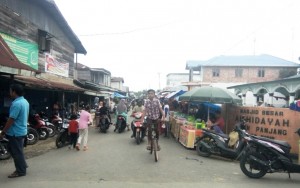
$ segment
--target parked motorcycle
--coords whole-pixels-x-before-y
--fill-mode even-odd
[[[56,126],[50,122],[49,118],[46,115],[43,111],[39,113],[40,121],[43,121],[48,130],[49,134],[49,137],[54,137],[57,133],[58,132]]]
[[[28,123],[27,130],[27,145],[33,145],[37,143],[39,139],[39,136],[38,132],[34,129],[28,126],[30,125]]]
[[[243,119],[241,122],[236,125],[233,131],[237,132],[238,134],[238,138],[233,147],[229,147],[229,143],[230,139],[228,135],[223,134],[219,134],[211,130],[203,129],[203,136],[198,139],[195,144],[196,144],[196,148],[197,152],[200,156],[207,157],[208,157],[213,154],[214,155],[218,155],[224,157],[235,159],[239,159],[242,154],[242,152],[247,144],[246,140],[245,142],[245,137],[249,135],[245,130],[246,126],[245,127],[245,122]]]
[[[0,160],[5,160],[10,158],[11,156],[11,155],[8,150],[8,140],[5,138],[4,138],[0,140]]]
[[[118,114],[117,117],[117,121],[115,130],[116,130],[120,133],[124,131],[127,125],[126,122],[126,118],[125,114]]]
[[[108,120],[108,119],[107,115],[104,115],[100,116],[99,122],[99,125],[100,129],[99,127],[100,132],[105,133],[106,133],[109,128],[110,124]]]
[[[136,142],[138,145],[142,141],[145,136],[145,126],[143,126],[142,113],[140,112],[138,112],[133,114],[134,120],[132,121],[133,133],[135,140],[136,138]]]
[[[53,124],[55,127],[56,133],[59,133],[62,128],[63,124],[63,121],[61,117],[60,118],[58,114],[53,114],[50,119],[49,122]]]
[[[240,167],[243,173],[247,176],[251,178],[261,178],[267,173],[283,172],[287,172],[290,178],[290,173],[300,173],[300,165],[293,163],[290,153],[291,146],[285,141],[274,140],[262,137],[256,136],[247,136],[248,145],[246,149],[246,153],[240,161]],[[296,132],[300,137],[300,129]]]
[[[37,131],[34,129],[30,127],[29,123],[27,123],[27,145],[32,145],[37,143],[39,139],[39,135]],[[4,127],[5,125],[5,121],[6,123],[8,119],[8,114],[1,114],[0,117],[0,129],[1,131]]]
[[[40,114],[35,114],[31,116],[29,116],[29,126],[33,128],[37,131],[39,135],[39,139],[42,140],[46,140],[49,136],[49,132],[47,126],[46,126],[44,121],[42,121],[39,115]]]
[[[62,128],[59,133],[56,139],[56,147],[59,148],[63,147],[70,144],[70,137],[68,133],[69,121],[68,119],[64,119],[63,125]]]

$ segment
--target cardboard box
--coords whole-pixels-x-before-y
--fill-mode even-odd
[[[182,126],[181,125],[180,130],[179,142],[183,145],[188,148],[194,148],[195,138],[195,129],[189,129],[188,127]]]

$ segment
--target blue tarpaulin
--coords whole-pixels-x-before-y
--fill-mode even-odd
[[[165,98],[168,99],[170,98],[179,96],[185,93],[187,91],[179,90],[174,92],[173,92],[167,95]]]
[[[209,107],[209,111],[213,113],[217,111],[221,111],[221,106],[211,103],[205,102],[189,102],[190,105],[194,105],[203,104],[206,110],[208,110]]]
[[[113,97],[120,98],[127,98],[127,97],[116,92],[114,92]]]

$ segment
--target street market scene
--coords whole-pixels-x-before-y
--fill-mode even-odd
[[[124,1],[89,0],[85,1],[43,0],[0,0],[0,187],[29,187],[193,187],[197,186],[224,187],[299,187],[300,178],[300,67],[298,49],[300,45],[300,29],[296,23],[300,15],[300,2],[295,0],[253,1],[244,0],[208,1],[190,1],[172,0],[147,2],[142,0]]]

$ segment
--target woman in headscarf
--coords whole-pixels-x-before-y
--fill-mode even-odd
[[[129,125],[127,123],[127,107],[125,103],[125,99],[121,99],[118,104],[116,110],[116,125],[117,123],[117,116],[119,115],[123,115],[125,117],[127,129],[129,132],[130,128],[129,130]],[[116,130],[115,128],[114,132]]]

